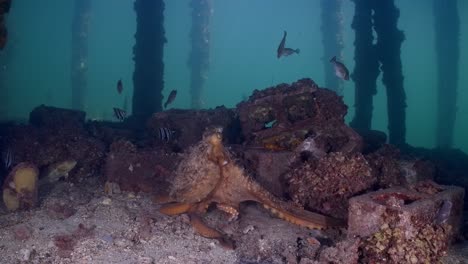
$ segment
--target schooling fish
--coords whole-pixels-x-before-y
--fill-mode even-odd
[[[115,116],[118,120],[123,121],[126,117],[127,114],[125,110],[118,108],[113,108],[114,114]]]
[[[119,79],[119,81],[117,83],[117,91],[120,95],[122,93],[123,89],[123,85],[121,79]]]
[[[342,63],[336,60],[336,56],[334,56],[330,61],[334,66],[336,76],[344,80],[349,80],[349,72],[345,65]]]
[[[444,200],[434,219],[435,224],[441,225],[442,224],[446,223],[450,215],[452,208],[453,205],[451,201],[447,200]]]
[[[167,108],[167,105],[172,103],[175,99],[177,94],[177,90],[172,90],[169,95],[167,100],[164,105],[164,108]]]
[[[284,31],[283,37],[278,47],[277,52],[277,58],[279,58],[282,56],[288,56],[294,53],[300,54],[300,49],[293,49],[285,47],[285,45],[287,33],[288,32]]]
[[[159,132],[158,137],[161,141],[168,142],[172,139],[174,134],[175,134],[175,131],[168,128],[162,127],[164,128],[159,128]]]
[[[12,149],[8,147],[2,154],[3,165],[7,171],[12,165],[14,160],[13,159],[13,154]]]

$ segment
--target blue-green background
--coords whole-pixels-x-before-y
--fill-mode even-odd
[[[319,85],[324,86],[323,48],[321,39],[320,0],[235,0],[213,0],[213,9],[211,33],[210,67],[203,94],[203,106],[207,108],[223,105],[232,107],[251,91],[283,82],[289,83],[304,77],[313,78]],[[1,79],[0,120],[26,120],[30,111],[37,105],[44,104],[62,107],[70,107],[71,26],[74,1],[52,0],[33,1],[29,0],[15,0],[7,17],[9,41],[5,50],[0,53]],[[121,107],[126,94],[131,105],[133,63],[132,56],[136,19],[132,0],[93,0],[89,34],[88,85],[86,93],[86,110],[89,118],[102,119],[113,119],[111,107]],[[436,100],[437,83],[432,0],[395,0],[401,12],[399,28],[405,31],[406,38],[402,47],[402,59],[405,78],[404,83],[407,95],[407,138],[409,143],[416,146],[434,147],[437,109]],[[189,32],[191,19],[189,0],[166,0],[165,23],[167,42],[164,49],[165,75],[165,97],[173,89],[178,89],[178,97],[172,107],[185,108],[190,107],[189,92],[189,71],[187,60],[190,50]],[[454,139],[454,145],[468,152],[468,125],[466,121],[468,114],[468,77],[464,69],[468,68],[468,55],[466,47],[468,42],[468,1],[460,0],[458,4],[461,22],[458,99],[458,108]],[[351,28],[354,6],[353,1],[345,0],[343,7],[344,29],[344,45],[343,60],[352,72],[353,67],[354,33]],[[378,85],[378,94],[375,98],[373,128],[386,131],[387,124],[385,90],[379,78]],[[287,46],[301,49],[301,55],[276,59],[276,49],[284,30],[288,31]],[[348,121],[352,118],[354,110],[354,85],[351,81],[344,84],[344,101],[349,106]],[[116,82],[121,77],[124,84],[123,96],[116,93]]]

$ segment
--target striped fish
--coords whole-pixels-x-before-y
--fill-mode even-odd
[[[5,169],[7,169],[7,170],[12,166],[13,162],[13,153],[11,148],[7,148],[2,154],[2,158]]]
[[[119,121],[123,121],[126,117],[127,114],[125,110],[118,108],[113,108],[114,114],[114,115]]]
[[[173,138],[175,131],[168,128],[162,127],[163,128],[159,128],[159,132],[158,137],[161,141],[168,142]]]

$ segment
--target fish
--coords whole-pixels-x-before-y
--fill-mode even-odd
[[[335,71],[335,75],[340,78],[344,80],[349,80],[349,72],[345,65],[341,62],[337,61],[336,56],[334,56],[330,61],[334,66]]]
[[[117,91],[120,95],[122,93],[123,89],[123,85],[121,79],[119,79],[119,81],[117,83]]]
[[[175,133],[175,131],[165,127],[160,127],[158,131],[159,131],[158,137],[161,141],[168,142],[172,139]]]
[[[285,47],[285,45],[287,33],[288,32],[284,31],[283,37],[278,47],[277,52],[277,58],[279,58],[282,56],[288,56],[295,53],[299,54],[300,53],[300,49],[294,49]]]
[[[167,105],[172,103],[175,99],[177,94],[177,90],[172,90],[169,95],[167,100],[166,101],[164,105],[164,108],[167,108]]]
[[[447,222],[451,213],[453,205],[451,201],[447,200],[444,200],[434,219],[435,224],[441,225]]]
[[[122,121],[126,118],[127,114],[125,110],[118,108],[113,108],[114,114],[117,119],[121,121]]]
[[[14,160],[13,157],[13,153],[12,149],[8,147],[2,154],[2,158],[5,169],[8,170],[12,165]]]
[[[49,166],[46,171],[45,175],[42,179],[50,183],[53,183],[59,181],[59,179],[63,177],[67,179],[69,175],[69,172],[76,166],[77,162],[76,160],[64,160],[66,161],[59,162],[49,165]]]

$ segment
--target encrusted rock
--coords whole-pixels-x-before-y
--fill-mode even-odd
[[[330,90],[319,88],[311,79],[302,79],[290,85],[283,84],[260,91],[256,90],[248,100],[238,104],[237,108],[244,138],[248,144],[273,150],[287,150],[291,151],[298,147],[307,137],[314,137],[317,147],[326,152],[336,151],[349,152],[356,152],[362,149],[362,140],[358,134],[344,124],[344,117],[348,109],[340,97]]]
[[[163,149],[138,149],[130,142],[122,140],[111,145],[111,150],[106,159],[104,172],[106,179],[106,191],[108,194],[117,193],[121,191],[144,192],[155,192],[163,190],[167,188],[167,179],[171,174],[171,172],[175,167],[179,160],[178,154],[168,153]]]
[[[397,186],[409,186],[418,182],[426,180],[434,180],[436,173],[436,169],[434,164],[428,160],[420,158],[416,158],[408,156],[404,156],[400,154],[400,150],[391,145],[383,145],[382,147],[367,155],[366,158],[370,163],[376,174],[378,179],[378,186],[381,188],[387,188]]]
[[[344,218],[347,216],[347,200],[354,195],[369,189],[375,184],[376,179],[370,166],[364,157],[360,153],[352,154],[331,153],[317,161],[314,160],[306,162],[300,166],[293,169],[291,173],[287,175],[288,188],[288,192],[293,201],[300,205],[335,217]]]
[[[369,162],[376,174],[378,180],[378,184],[380,188],[385,188],[402,185],[405,182],[403,174],[401,170],[400,161],[400,151],[395,147],[391,145],[384,145],[383,147],[372,153],[366,155],[366,158]]]
[[[86,113],[82,111],[60,108],[53,107],[42,105],[37,107],[30,113],[29,122],[33,125],[39,127],[46,127],[64,129],[64,126],[67,130],[78,129],[83,129],[85,121]]]
[[[248,148],[243,150],[243,160],[248,170],[252,172],[254,178],[263,186],[278,197],[283,197],[285,193],[285,181],[284,176],[290,169],[289,165],[291,160],[294,156],[294,153],[289,151],[272,151],[264,149],[252,148]]]
[[[94,175],[99,174],[105,155],[105,145],[100,141],[87,135],[87,132],[83,129],[76,129],[68,127],[62,127],[59,125],[52,127],[38,127],[30,125],[10,127],[7,132],[6,140],[14,151],[14,158],[18,161],[25,161],[33,163],[41,170],[47,170],[47,167],[68,160],[77,162],[75,167],[70,173],[70,178],[77,180]]]
[[[436,224],[436,220],[444,202],[451,202],[451,207],[445,219],[445,224],[450,225],[454,235],[460,230],[464,192],[463,188],[452,186],[444,186],[429,182],[421,182],[411,188],[396,187],[374,192],[351,198],[349,202],[348,235],[366,237],[378,232],[383,225],[389,225],[393,227],[397,227],[405,231],[405,234],[408,239],[414,237],[421,226],[432,225]]]
[[[459,187],[438,185],[432,182],[421,182],[408,188],[397,187],[366,194],[350,199],[350,208],[348,222],[348,237],[358,236],[364,238],[359,250],[364,263],[438,263],[441,257],[445,255],[448,246],[460,229],[464,190]]]

